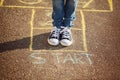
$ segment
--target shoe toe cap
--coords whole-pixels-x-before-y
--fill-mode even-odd
[[[70,46],[72,43],[72,41],[65,39],[64,39],[60,41],[61,45],[66,46]]]
[[[59,40],[55,39],[48,39],[48,43],[51,45],[54,45],[55,46],[59,44]]]

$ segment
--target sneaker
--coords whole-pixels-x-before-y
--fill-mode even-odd
[[[72,36],[71,29],[67,27],[65,27],[61,29],[60,34],[60,41],[61,45],[66,46],[70,46],[73,42]]]
[[[56,27],[54,27],[51,31],[50,35],[48,39],[48,43],[53,46],[55,46],[59,44],[59,41],[60,29],[59,29]]]

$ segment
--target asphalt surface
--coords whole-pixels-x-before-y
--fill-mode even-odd
[[[120,80],[120,14],[120,0],[83,0],[79,0],[79,4],[77,10],[77,17],[75,21],[75,24],[72,30],[74,41],[73,45],[69,47],[64,47],[60,45],[55,47],[51,46],[47,43],[47,39],[49,35],[52,25],[51,12],[52,14],[51,0],[0,0],[0,80]]]

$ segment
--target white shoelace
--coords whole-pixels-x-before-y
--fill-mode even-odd
[[[61,33],[65,34],[62,36],[65,38],[69,38],[71,33],[70,31],[67,27],[65,28],[61,31],[59,32]]]
[[[60,32],[60,29],[55,28],[51,31],[52,33],[52,37],[58,37]]]

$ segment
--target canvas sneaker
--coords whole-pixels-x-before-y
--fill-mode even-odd
[[[58,27],[53,27],[53,29],[51,31],[50,35],[48,39],[48,43],[53,46],[55,46],[59,44],[59,40],[60,36],[59,38],[60,33],[60,29],[56,28]]]
[[[70,46],[73,42],[72,36],[71,29],[67,27],[62,27],[60,31],[60,41],[61,45],[66,46]]]

